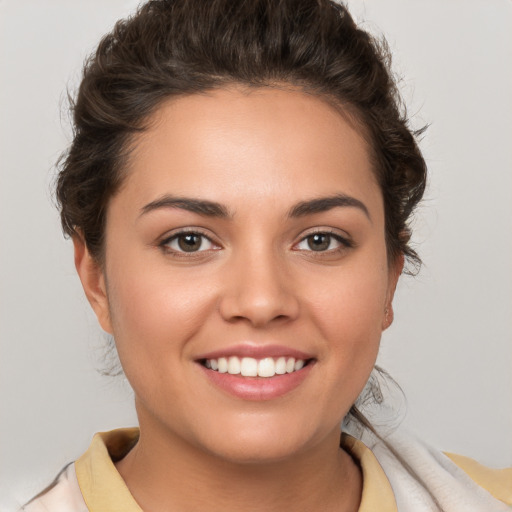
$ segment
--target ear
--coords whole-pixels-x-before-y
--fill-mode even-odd
[[[388,284],[388,288],[384,308],[384,312],[382,324],[382,331],[386,330],[392,323],[394,318],[394,312],[392,303],[398,281],[403,269],[404,263],[404,255],[400,254],[396,259],[396,261],[389,267]]]
[[[85,293],[90,304],[94,311],[103,330],[111,334],[113,333],[111,323],[107,292],[105,278],[103,270],[98,262],[90,253],[81,235],[76,235],[73,237],[75,266],[83,287]]]

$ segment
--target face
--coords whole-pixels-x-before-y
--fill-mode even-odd
[[[122,366],[134,390],[142,432],[161,433],[222,458],[245,462],[282,458],[308,450],[339,437],[339,424],[364,386],[374,364],[400,266],[388,265],[384,232],[384,214],[382,196],[372,170],[366,144],[355,127],[330,105],[303,92],[268,89],[229,89],[168,101],[154,115],[150,128],[136,140],[125,182],[108,207],[104,268],[95,267],[86,250],[77,243],[77,266],[90,300],[104,329],[114,334]]]

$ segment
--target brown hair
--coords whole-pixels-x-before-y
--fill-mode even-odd
[[[369,141],[376,175],[384,197],[386,240],[390,262],[403,253],[414,264],[421,262],[410,244],[409,216],[423,195],[426,181],[426,166],[408,122],[388,66],[390,57],[383,42],[379,43],[363,30],[358,29],[344,6],[329,0],[152,0],[141,6],[133,17],[118,22],[112,31],[103,38],[96,51],[86,62],[80,87],[73,106],[74,139],[68,151],[61,159],[56,191],[64,232],[70,236],[81,235],[91,253],[101,262],[106,214],[109,200],[121,185],[130,142],[134,134],[143,131],[148,118],[165,99],[187,95],[234,84],[257,87],[287,84],[327,99],[355,118]]]

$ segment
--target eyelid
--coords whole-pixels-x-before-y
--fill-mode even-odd
[[[202,228],[191,226],[186,226],[188,227],[179,228],[175,230],[168,232],[160,238],[157,242],[158,247],[167,252],[182,255],[186,254],[188,257],[212,250],[217,250],[221,248],[221,245],[216,241],[212,235],[208,233]],[[169,248],[168,244],[179,237],[181,235],[186,235],[189,234],[193,234],[201,236],[208,240],[216,248],[197,251],[193,251],[189,253]]]
[[[330,253],[340,250],[352,248],[356,245],[353,240],[349,234],[343,231],[332,228],[324,227],[317,227],[305,233],[302,233],[298,241],[294,243],[292,248],[305,241],[307,238],[316,234],[324,234],[330,236],[339,242],[343,246],[340,248],[331,249],[324,251],[318,251],[318,254],[324,253]],[[294,249],[300,251],[309,251],[305,249]]]

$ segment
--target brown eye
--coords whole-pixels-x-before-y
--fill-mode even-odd
[[[307,237],[307,243],[310,250],[317,251],[323,251],[328,250],[331,244],[331,235],[323,233],[317,233]]]
[[[295,246],[296,250],[304,251],[323,252],[327,252],[331,253],[352,247],[353,243],[348,239],[336,234],[328,232],[317,232],[306,236]]]
[[[192,233],[189,234],[181,235],[177,237],[178,246],[182,251],[187,252],[193,252],[197,251],[201,248],[202,242],[203,237],[200,235]]]
[[[166,239],[160,245],[169,252],[180,253],[191,253],[207,251],[216,248],[215,244],[207,237],[201,233],[193,232],[182,232]]]

